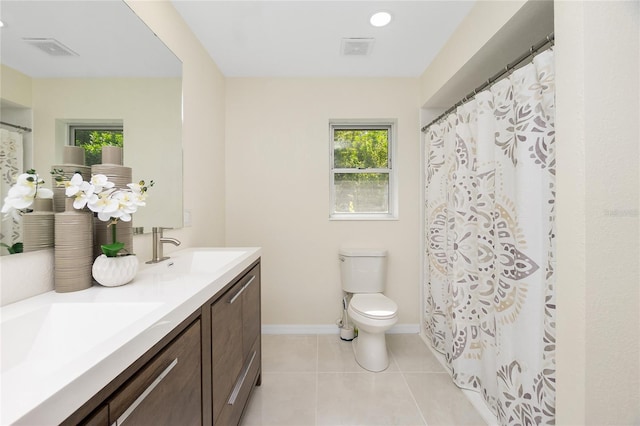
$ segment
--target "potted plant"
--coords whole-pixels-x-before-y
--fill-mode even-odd
[[[144,181],[129,184],[123,189],[115,188],[113,183],[108,180],[107,176],[100,174],[93,175],[89,182],[83,180],[81,174],[74,174],[70,181],[65,182],[65,194],[69,197],[74,197],[73,208],[78,209],[87,208],[96,214],[98,219],[105,222],[109,222],[108,227],[111,227],[112,243],[101,245],[102,254],[93,262],[92,273],[95,280],[103,286],[118,286],[130,282],[135,276],[138,266],[138,261],[135,254],[125,252],[124,243],[116,241],[116,227],[119,221],[129,222],[139,207],[145,206],[145,201],[148,189],[155,183],[151,181],[148,186]]]

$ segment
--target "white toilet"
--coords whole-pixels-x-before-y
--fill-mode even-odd
[[[368,370],[376,372],[385,370],[389,363],[385,337],[385,332],[397,322],[397,304],[382,294],[385,286],[386,276],[386,250],[376,249],[340,249],[339,254],[342,289],[351,296],[347,310],[349,318],[358,330],[358,337],[353,341],[355,358],[359,365]]]

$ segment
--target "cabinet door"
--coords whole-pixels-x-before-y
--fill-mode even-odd
[[[191,325],[151,361],[131,378],[109,401],[109,419],[111,424],[140,425],[166,426],[185,425],[202,425],[201,376],[201,325],[199,319]]]
[[[213,368],[214,374],[212,378],[214,401],[214,425],[229,426],[238,424],[250,393],[260,374],[261,357],[260,348],[260,266],[256,265],[240,279],[227,295],[214,304],[214,311],[233,311],[233,318],[241,323],[234,325],[232,333],[227,326],[228,322],[217,322],[216,315],[212,315],[213,352],[216,353],[216,335],[219,334],[230,340],[224,340],[224,348],[220,349],[226,353],[233,353],[234,359],[233,370],[216,364],[216,356],[213,357]],[[240,306],[232,307],[232,302]],[[217,318],[224,318],[221,314]]]
[[[244,286],[245,290],[242,296],[243,334],[243,356],[245,359],[251,355],[251,351],[257,338],[261,332],[260,290],[260,268],[257,264],[245,277],[244,282],[247,282]]]
[[[212,346],[212,386],[213,418],[215,423],[225,405],[228,396],[234,386],[237,377],[240,373],[243,365],[242,342],[242,290],[245,282],[241,280],[211,306]]]

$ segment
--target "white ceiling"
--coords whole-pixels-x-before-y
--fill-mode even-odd
[[[281,77],[338,76],[367,77],[417,77],[423,72],[469,11],[474,2],[458,0],[368,1],[309,0],[277,1],[171,0],[174,6],[204,46],[225,76],[234,77],[265,76]],[[345,56],[340,54],[342,38],[375,38],[371,54],[367,56]],[[387,27],[375,28],[369,24],[369,15],[380,10],[390,11],[394,19]]]
[[[5,25],[0,31],[0,59],[3,64],[34,78],[67,77],[155,77],[180,76],[182,67],[179,60],[132,11],[122,0],[42,0],[38,1],[16,0],[0,0],[0,18]],[[79,56],[52,56],[25,42],[24,38],[54,38]]]
[[[473,0],[354,1],[330,0],[251,1],[237,0],[171,0],[173,4],[226,76],[295,76],[416,77],[423,72],[473,5]],[[35,78],[65,77],[143,77],[180,75],[181,63],[121,0],[0,0],[0,18],[6,25],[0,31],[0,59],[2,63]],[[78,56],[52,57],[26,43],[23,38],[54,38],[75,52]],[[343,56],[340,51],[342,38],[375,38],[371,54],[367,56]],[[369,15],[378,10],[387,10],[394,16],[391,24],[383,28],[375,28],[369,24]]]

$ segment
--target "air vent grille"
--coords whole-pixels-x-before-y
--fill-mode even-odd
[[[342,55],[347,56],[366,56],[370,54],[374,43],[374,38],[343,38],[342,41],[341,51]]]
[[[80,56],[72,50],[55,39],[51,38],[23,38],[24,41],[33,46],[37,48],[51,56],[59,57],[70,56]]]

